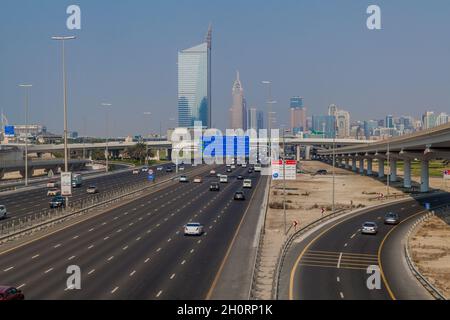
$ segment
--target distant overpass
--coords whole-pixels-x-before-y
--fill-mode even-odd
[[[450,160],[450,123],[441,126],[407,135],[367,144],[343,147],[335,149],[337,165],[350,169],[350,159],[352,163],[351,167],[353,171],[373,175],[372,168],[373,159],[377,161],[379,166],[378,177],[384,178],[384,170],[385,160],[389,159],[391,171],[389,179],[393,182],[397,181],[397,160],[404,160],[404,188],[411,188],[411,161],[416,160],[421,161],[421,192],[429,192],[429,160]],[[333,150],[323,150],[318,152],[318,156],[327,161],[332,161]]]
[[[56,173],[60,169],[64,167],[64,159],[40,160],[29,159],[28,164],[28,171],[32,173],[33,170],[40,169],[52,170]],[[25,175],[25,160],[5,161],[0,161],[0,179],[2,179],[5,173],[12,172],[19,172],[23,178]],[[79,170],[91,161],[85,160],[81,160],[69,159],[69,165],[70,171],[75,171]]]

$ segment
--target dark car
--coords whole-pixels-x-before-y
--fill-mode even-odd
[[[251,168],[249,168],[248,171],[249,174],[253,173],[253,169]]]
[[[245,200],[245,196],[244,192],[240,191],[239,191],[237,192],[236,192],[234,196],[234,200],[243,201]]]
[[[51,202],[50,200],[50,208],[65,208],[66,202],[65,203],[65,198],[61,196],[57,196],[53,198]]]
[[[227,173],[231,173],[232,171],[232,169],[231,168],[227,168],[226,171]]]
[[[173,172],[173,168],[171,167],[167,167],[166,169],[166,173],[170,173]]]
[[[242,180],[245,178],[241,175],[238,175],[237,178],[237,180]]]
[[[316,175],[327,175],[328,173],[328,171],[324,169],[320,170],[319,169],[316,173]]]
[[[210,184],[210,191],[220,191],[220,187],[219,183],[215,182],[214,182]]]
[[[16,300],[24,300],[24,296],[21,290],[19,290],[13,287],[5,286],[0,286],[0,301],[2,301],[9,300],[7,301]]]

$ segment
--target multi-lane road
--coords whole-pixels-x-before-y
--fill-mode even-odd
[[[252,196],[260,185],[261,177],[257,173],[248,174],[247,169],[238,167],[230,175],[229,183],[222,184],[219,192],[209,191],[209,182],[219,180],[208,173],[203,174],[203,183],[181,183],[166,187],[97,216],[0,254],[0,278],[2,283],[18,287],[24,291],[27,299],[204,299],[211,290],[230,245],[243,218],[252,204]],[[68,277],[67,268],[72,265],[80,266],[82,276],[82,290],[67,290],[66,283]],[[183,226],[189,222],[202,222],[206,232],[202,237],[184,237]],[[233,200],[234,193],[242,188],[242,181],[235,178],[239,174],[252,178],[254,188],[244,190],[247,200],[242,202]],[[216,172],[225,173],[225,167],[219,167]],[[114,178],[118,184],[122,182],[120,176]]]
[[[44,186],[36,186],[29,190],[19,190],[15,192],[9,192],[5,195],[0,195],[0,204],[5,205],[8,211],[8,219],[4,220],[0,220],[0,224],[6,222],[10,219],[15,219],[24,217],[45,210],[49,209],[49,201],[53,198],[47,196],[47,188]],[[89,185],[95,185],[102,193],[119,189],[125,186],[143,182],[147,179],[147,175],[142,173],[138,175],[132,175],[132,169],[116,173],[112,172],[109,174],[101,175],[94,177],[86,177],[82,187],[78,188],[73,188],[73,195],[70,199],[70,202],[75,202],[81,200],[95,197],[95,195],[88,195],[86,190]],[[152,166],[151,169],[153,169],[158,180],[175,175],[172,173],[166,173],[165,169],[169,164],[161,165],[163,171],[156,171],[158,166]],[[187,165],[185,170],[189,171],[193,168]]]
[[[288,258],[282,271],[280,294],[280,299],[305,300],[351,300],[430,299],[431,297],[425,289],[415,281],[406,264],[404,256],[404,242],[405,236],[412,223],[418,218],[425,213],[424,204],[429,203],[434,207],[450,203],[450,194],[432,196],[418,200],[408,200],[397,203],[366,210],[358,214],[345,217],[323,226],[319,228],[294,245],[289,252]],[[380,285],[379,289],[367,285],[367,281],[374,272],[368,273],[369,266],[379,267]],[[361,225],[367,221],[376,222],[379,228],[377,235],[361,235]],[[384,217],[387,212],[395,212],[399,214],[401,224],[394,226],[384,224]],[[376,284],[375,278],[371,278],[370,284]]]

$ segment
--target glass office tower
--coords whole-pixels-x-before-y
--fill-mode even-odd
[[[197,46],[179,52],[178,57],[178,114],[180,127],[193,127],[196,121],[201,121],[204,127],[211,128],[211,29],[210,29],[205,42]]]

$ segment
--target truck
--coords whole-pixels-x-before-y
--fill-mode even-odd
[[[74,174],[72,177],[72,187],[74,188],[78,188],[82,186],[82,176],[78,174]]]

